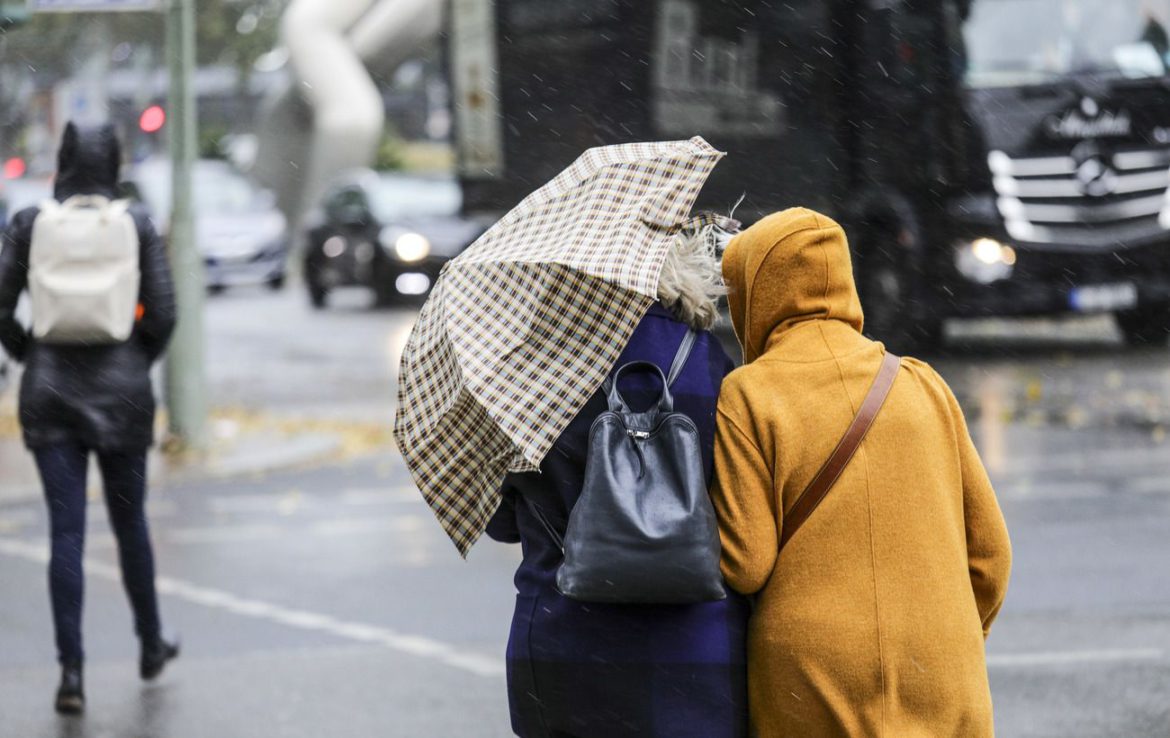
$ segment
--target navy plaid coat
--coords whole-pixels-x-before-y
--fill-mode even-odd
[[[599,391],[563,433],[542,464],[542,473],[510,474],[503,486],[504,501],[486,531],[494,540],[522,543],[523,559],[514,579],[518,592],[507,652],[509,699],[514,732],[524,738],[651,738],[729,738],[747,735],[746,652],[747,602],[733,593],[724,601],[680,606],[604,605],[577,602],[561,596],[553,585],[562,554],[525,503],[534,501],[561,531],[582,488],[589,428],[607,404]],[[702,333],[672,390],[676,410],[693,418],[702,437],[707,478],[711,479],[715,409],[721,381],[734,366],[712,334]],[[687,329],[663,307],[655,305],[639,325],[617,364],[646,359],[667,370]],[[657,380],[638,372],[622,379],[621,389],[633,409],[648,407],[658,396]]]

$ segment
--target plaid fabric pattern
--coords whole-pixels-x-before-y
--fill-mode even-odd
[[[423,496],[462,555],[466,556],[498,506],[500,483],[509,471],[535,471],[555,440],[603,381],[648,307],[656,301],[659,276],[671,240],[685,222],[703,183],[723,154],[697,136],[689,141],[627,144],[590,149],[560,175],[522,201],[458,257],[447,264],[424,307],[402,357],[394,433],[398,446]]]

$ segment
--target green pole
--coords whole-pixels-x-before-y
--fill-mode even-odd
[[[167,18],[167,45],[169,72],[169,141],[172,159],[173,201],[169,232],[170,257],[174,276],[178,316],[177,325],[166,363],[166,382],[170,432],[184,449],[201,450],[206,447],[207,398],[203,348],[204,340],[203,308],[205,288],[203,263],[195,241],[192,201],[192,173],[196,149],[196,101],[192,84],[195,61],[195,23],[194,0],[170,0]]]

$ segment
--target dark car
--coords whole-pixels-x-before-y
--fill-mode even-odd
[[[323,308],[330,290],[345,286],[363,286],[372,289],[379,305],[427,295],[444,264],[463,250],[486,229],[486,224],[459,216],[462,200],[459,184],[451,177],[428,177],[362,170],[344,175],[326,189],[317,212],[309,216],[305,263],[305,279],[312,305]]]

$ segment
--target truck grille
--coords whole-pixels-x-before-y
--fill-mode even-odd
[[[1024,242],[1094,250],[1125,248],[1141,244],[1165,235],[1170,227],[1170,208],[1167,192],[1170,187],[1170,148],[1127,150],[1102,154],[1091,141],[1067,156],[1013,159],[1001,151],[992,151],[988,158],[998,199],[998,207],[1011,237]]]

